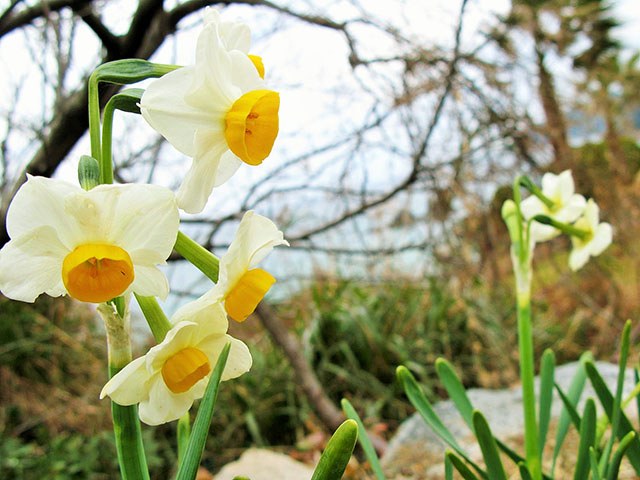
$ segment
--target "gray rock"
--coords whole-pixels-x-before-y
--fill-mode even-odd
[[[424,476],[417,475],[397,478],[437,478],[434,469],[442,472],[442,463],[445,445],[424,421],[420,415],[416,412],[402,424],[390,442],[381,462],[391,478],[399,473],[423,472]],[[507,390],[470,389],[467,392],[473,406],[482,412],[489,424],[494,435],[503,440],[522,437],[524,430],[522,410],[522,388],[518,386]],[[462,419],[452,401],[448,400],[434,404],[434,410],[462,447],[474,459],[480,459],[481,455],[473,434]],[[555,367],[555,381],[565,393],[567,391],[578,366],[578,362]],[[618,370],[617,365],[604,362],[596,362],[596,367],[612,392],[615,392]],[[588,378],[577,410],[581,412],[587,397],[593,397],[600,406]],[[632,391],[635,385],[632,369],[627,369],[624,384],[624,397]],[[552,420],[558,418],[562,409],[562,402],[554,389],[554,397],[552,405]],[[633,401],[625,413],[631,418],[637,418],[637,412]],[[536,392],[539,392],[539,378],[536,378]]]
[[[231,480],[237,476],[242,476],[247,477],[251,480],[271,480],[275,479],[284,480],[307,480],[311,478],[314,470],[308,466],[293,459],[286,455],[271,451],[262,449],[249,449],[243,453],[237,461],[228,464],[223,467],[219,473],[214,476],[215,480]]]

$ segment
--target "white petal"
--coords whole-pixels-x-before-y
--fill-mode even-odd
[[[192,405],[194,400],[194,393],[190,390],[180,394],[175,394],[167,388],[160,374],[154,376],[150,389],[148,398],[140,402],[139,409],[139,416],[141,421],[149,425],[157,425],[171,421],[176,420],[186,413]]]
[[[222,154],[216,174],[214,185],[214,187],[220,186],[232,177],[243,163],[242,160],[229,150],[227,150]]]
[[[196,323],[205,327],[200,330],[199,335],[222,334],[226,333],[228,326],[228,321],[224,309],[220,303],[223,294],[215,287],[196,300],[188,303],[179,308],[170,319],[170,323],[174,325],[182,321],[187,321]]]
[[[246,54],[245,54],[237,50],[228,53],[231,60],[232,76],[231,80],[233,84],[239,86],[243,94],[255,90],[265,89],[266,88],[264,80],[260,76],[255,66]]]
[[[105,210],[100,221],[105,226],[109,229],[107,235],[112,242],[129,252],[133,252],[137,250],[154,250],[163,261],[171,254],[177,235],[179,223],[179,214],[176,200],[174,194],[166,188],[156,185],[125,184],[127,185],[106,185],[97,187],[87,193],[95,198],[97,203],[101,205],[110,205],[109,209]]]
[[[222,349],[227,343],[231,342],[231,347],[225,368],[222,375],[221,380],[224,381],[237,377],[248,371],[251,367],[252,363],[252,358],[248,348],[243,342],[228,335],[220,335],[210,337],[200,343],[197,347],[207,355],[212,371],[216,364]]]
[[[600,254],[611,244],[613,231],[611,225],[608,223],[604,222],[599,224],[590,243],[590,251],[592,256],[596,256]]]
[[[26,302],[33,302],[42,292],[55,297],[65,294],[66,290],[62,281],[62,263],[69,251],[60,241],[55,230],[50,226],[42,226],[14,238],[4,245],[0,252],[0,289],[4,295],[10,298]]]
[[[522,215],[527,220],[538,214],[548,214],[548,210],[544,204],[539,198],[534,195],[531,195],[521,202],[520,207]]]
[[[589,227],[594,231],[595,231],[599,223],[599,207],[593,199],[589,199],[585,208],[584,217],[588,223]]]
[[[586,201],[583,195],[575,194],[570,197],[565,205],[561,209],[554,217],[559,221],[566,223],[571,223],[577,220],[584,212],[586,208]]]
[[[215,147],[200,158],[194,158],[190,169],[182,183],[177,194],[176,193],[179,207],[189,213],[198,213],[202,211],[214,187],[218,173],[219,165],[222,153],[227,149],[226,143],[219,142]]]
[[[144,355],[132,361],[106,383],[100,394],[100,400],[108,395],[114,402],[125,406],[132,405],[140,402],[149,397],[149,387],[148,382],[151,377],[146,368],[145,359]]]
[[[577,271],[585,265],[589,258],[589,249],[584,247],[575,248],[574,247],[569,256],[569,266],[573,271]]]
[[[532,239],[537,243],[538,243],[550,240],[556,237],[560,234],[559,230],[549,225],[545,225],[535,221],[531,223],[530,230],[530,234]]]
[[[141,98],[140,105],[142,115],[152,128],[157,131],[182,153],[192,157],[195,153],[193,144],[196,130],[205,127],[211,123],[211,114],[196,104],[186,102],[185,95],[193,87],[195,71],[195,67],[184,67],[167,74],[151,82]]]
[[[548,172],[543,175],[542,180],[542,191],[544,195],[553,199],[559,190],[559,180],[558,175]]]
[[[169,283],[164,273],[154,266],[134,265],[134,280],[125,293],[133,292],[143,296],[158,296],[161,300],[165,300],[169,292]]]
[[[256,214],[252,211],[247,211],[241,221],[237,232],[227,252],[220,261],[221,273],[224,268],[224,280],[230,285],[234,285],[241,276],[248,270],[255,267],[258,263],[266,257],[275,246],[289,243],[284,240],[282,232],[278,230],[274,223],[266,217]]]
[[[566,170],[557,175],[555,198],[561,199],[562,203],[567,203],[574,193],[575,189],[574,182],[570,170]]]
[[[73,247],[79,234],[79,227],[70,219],[65,211],[64,200],[67,195],[84,192],[80,188],[68,183],[43,177],[28,176],[27,182],[22,185],[14,197],[7,212],[6,227],[10,238],[14,238],[40,226],[51,226],[57,231],[61,242],[70,249]]]

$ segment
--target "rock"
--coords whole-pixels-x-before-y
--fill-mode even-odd
[[[389,478],[434,479],[443,477],[443,456],[446,446],[427,425],[419,414],[415,413],[403,423],[389,443],[381,462]],[[524,426],[522,411],[522,389],[518,387],[503,390],[469,389],[467,393],[473,406],[482,412],[489,424],[494,435],[509,444],[519,452],[523,452],[522,441]],[[448,400],[434,404],[434,410],[456,439],[460,445],[474,460],[481,459],[481,453],[474,436],[462,419],[452,401]],[[562,390],[566,392],[579,364],[575,362],[555,368],[555,380]],[[596,367],[613,393],[617,381],[618,365],[604,362],[596,362]],[[584,403],[588,397],[594,397],[599,408],[599,403],[588,379],[587,379],[577,411],[582,412]],[[635,385],[632,369],[627,369],[624,384],[624,397],[630,393]],[[562,408],[562,403],[554,389],[554,397],[552,405],[552,422],[558,419]],[[637,411],[633,401],[625,413],[632,419],[637,418]],[[539,386],[539,378],[536,378],[536,393]]]
[[[227,464],[214,477],[215,480],[231,480],[237,476],[242,476],[247,477],[251,480],[271,480],[275,479],[284,480],[307,480],[311,478],[314,470],[308,466],[293,459],[286,455],[271,451],[262,449],[249,449],[243,453],[237,461]]]

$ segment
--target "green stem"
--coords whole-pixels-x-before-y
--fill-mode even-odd
[[[122,406],[112,401],[111,405],[116,447],[121,474],[123,480],[150,480],[143,446],[137,405]],[[106,303],[98,305],[97,309],[104,321],[107,334],[109,373],[110,379],[130,362],[132,358],[129,331],[129,315],[128,308],[122,317],[112,305]]]
[[[114,111],[113,102],[108,102],[103,113],[102,138],[102,147],[100,161],[100,182],[103,184],[113,184],[112,144],[112,131]]]
[[[535,215],[532,219],[539,223],[552,226],[557,229],[566,234],[577,237],[584,241],[592,232],[588,230],[582,229],[566,223],[560,222],[548,216],[544,215]]]
[[[219,265],[219,259],[214,255],[196,242],[180,231],[179,230],[174,249],[179,253],[187,260],[193,264],[215,283],[218,281]]]
[[[542,190],[529,179],[526,175],[521,175],[518,180],[520,185],[524,186],[530,192],[536,196],[544,203],[547,208],[552,209],[555,203],[555,202],[543,194]]]
[[[154,296],[143,296],[136,294],[134,294],[156,341],[161,343],[172,326]]]
[[[188,411],[178,420],[177,431],[178,457],[178,467],[181,465],[188,447],[190,432],[191,431],[190,416]]]
[[[99,164],[101,164],[100,157],[101,152],[100,143],[100,110],[98,84],[98,76],[95,70],[89,79],[88,88],[89,120],[89,127],[91,147],[91,156],[97,160]]]

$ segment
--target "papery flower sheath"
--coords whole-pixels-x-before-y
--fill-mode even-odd
[[[262,67],[258,57],[250,58],[246,53],[250,41],[247,27],[235,22],[220,22],[217,12],[211,8],[207,13],[205,24],[198,38],[195,64],[178,69],[152,82],[142,96],[140,104],[142,115],[148,123],[182,153],[194,159],[177,193],[179,207],[190,214],[202,211],[213,188],[227,181],[237,170],[241,164],[259,165],[270,153],[278,133],[279,93],[267,89],[259,71]]]
[[[264,270],[256,267],[271,251],[276,245],[289,245],[282,233],[271,220],[252,211],[247,211],[243,217],[234,238],[227,251],[220,260],[218,282],[213,288],[191,304],[181,308],[178,312],[183,316],[189,316],[189,309],[193,309],[196,305],[218,302],[223,304],[229,317],[239,322],[243,321],[252,313],[276,280],[273,276]]]
[[[583,216],[573,226],[588,232],[586,238],[580,238],[576,236],[571,237],[573,247],[569,257],[569,265],[572,270],[576,271],[586,264],[590,256],[598,256],[611,244],[613,231],[611,225],[605,222],[599,223],[599,208],[593,199],[588,200]]]
[[[528,220],[537,215],[545,215],[563,223],[571,223],[577,220],[585,210],[586,201],[583,196],[575,193],[574,182],[570,170],[566,170],[558,175],[551,173],[545,173],[542,178],[542,193],[555,203],[550,208],[533,194],[521,202],[521,210],[524,218]],[[534,221],[531,225],[531,236],[537,242],[549,240],[559,235],[560,231],[550,225],[544,225]]]
[[[221,380],[236,378],[249,370],[252,363],[250,352],[245,344],[227,334],[228,322],[222,306],[218,303],[201,303],[196,306],[187,303],[184,313],[176,312],[170,321],[175,325],[166,335],[163,341],[149,350],[147,354],[134,360],[108,381],[101,391],[100,398],[107,396],[120,405],[131,405],[139,403],[139,419],[148,425],[157,425],[178,419],[187,412],[195,400],[202,398],[211,372],[217,361],[221,351],[227,342],[231,343],[229,355]]]
[[[171,191],[163,187],[152,185],[101,185],[87,192],[76,186],[59,180],[29,176],[27,182],[19,189],[8,210],[6,224],[10,240],[0,251],[0,291],[9,298],[32,303],[42,292],[54,297],[66,294],[84,302],[101,303],[129,292],[165,298],[169,288],[166,276],[155,266],[165,264],[177,237],[179,218],[175,197]]]

